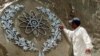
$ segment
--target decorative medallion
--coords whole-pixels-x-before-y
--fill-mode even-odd
[[[23,5],[17,4],[13,5],[13,4],[9,6],[4,10],[4,13],[1,18],[2,19],[1,23],[3,28],[4,29],[7,36],[6,38],[15,43],[15,45],[16,45],[20,47],[25,51],[37,51],[39,52],[39,56],[44,56],[47,51],[51,51],[49,50],[57,46],[59,41],[61,40],[61,33],[58,27],[59,27],[60,23],[60,21],[58,17],[52,12],[47,8],[43,7],[36,7],[36,10],[40,13],[41,13],[45,16],[47,16],[47,20],[49,21],[51,26],[50,25],[51,30],[51,34],[48,38],[43,44],[41,48],[42,49],[38,49],[36,46],[36,42],[35,44],[34,41],[28,40],[23,37],[22,36],[17,30],[17,28],[15,28],[15,26],[13,22],[14,19],[13,18],[19,11],[23,11],[24,7]],[[20,15],[18,19],[20,22],[19,27],[24,29],[24,32],[27,34],[33,33],[35,35],[39,36],[40,34],[45,35],[47,35],[47,31],[44,29],[49,29],[49,26],[47,24],[49,23],[45,23],[44,20],[45,20],[43,16],[41,14],[37,14],[33,12],[35,11],[32,11],[28,13],[24,11],[22,15],[21,16]],[[34,35],[33,37],[35,37]]]
[[[19,26],[20,28],[24,28],[25,29],[25,33],[28,34],[32,33],[38,37],[40,34],[45,35],[47,35],[46,29],[50,30],[48,24],[47,26],[46,22],[43,21],[48,21],[42,18],[44,17],[40,14],[36,15],[33,10],[32,12],[31,10],[30,14],[26,12],[23,12],[23,16],[20,16],[19,22],[20,20],[21,22]]]

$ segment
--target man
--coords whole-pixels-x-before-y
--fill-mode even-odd
[[[73,55],[76,56],[91,56],[91,51],[93,47],[93,45],[92,45],[90,37],[85,29],[86,28],[81,27],[80,24],[80,19],[76,17],[71,20],[69,20],[69,22],[71,26],[73,29],[74,30],[68,30],[68,29],[64,27],[64,25],[59,26],[60,29],[64,31],[64,32],[67,36],[69,41],[72,43],[73,49]]]

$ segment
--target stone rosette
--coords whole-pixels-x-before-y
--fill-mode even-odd
[[[58,17],[52,12],[47,8],[41,7],[36,7],[37,10],[42,13],[47,15],[48,17],[48,19],[51,23],[51,29],[52,27],[51,31],[52,33],[50,37],[49,35],[49,37],[43,44],[43,46],[41,50],[40,50],[37,48],[35,43],[26,39],[21,36],[20,35],[19,33],[14,26],[13,19],[14,21],[13,17],[18,13],[16,12],[23,10],[24,6],[19,4],[13,4],[15,5],[11,5],[7,7],[4,11],[4,13],[1,17],[1,21],[2,19],[1,23],[3,28],[4,29],[7,36],[6,38],[15,43],[15,45],[18,45],[20,47],[25,51],[39,51],[39,56],[44,56],[44,53],[57,46],[59,44],[57,43],[60,39],[61,41],[61,33],[58,27],[59,27],[60,23],[60,21]],[[30,23],[30,20],[28,23],[32,26],[26,26],[29,27],[33,27],[34,30],[34,26],[38,26],[35,24],[37,24],[37,20],[34,21],[33,19],[33,22]]]

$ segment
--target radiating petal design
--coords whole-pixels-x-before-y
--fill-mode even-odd
[[[40,28],[45,29],[49,29],[49,26],[45,25],[46,24],[42,22],[39,27]]]
[[[21,22],[19,25],[19,27],[26,28],[26,22]]]
[[[48,25],[47,27],[48,24],[44,21],[47,21],[42,18],[44,17],[39,14],[36,15],[32,10],[30,14],[29,14],[26,12],[23,13],[23,16],[20,17],[19,21],[21,21],[20,25],[18,25],[22,28],[25,28],[25,33],[28,34],[32,33],[33,31],[33,34],[37,36],[37,37],[41,34],[42,35],[46,35],[47,34],[46,29],[49,29]],[[23,19],[23,20],[22,21],[22,19]]]
[[[38,28],[38,32],[43,35],[46,35],[46,31],[44,29],[40,28],[39,30]]]
[[[26,34],[28,34],[32,33],[32,29],[29,25],[29,24],[24,28],[26,28],[25,31]]]
[[[39,34],[38,30],[34,30],[33,33],[37,38],[39,35]]]

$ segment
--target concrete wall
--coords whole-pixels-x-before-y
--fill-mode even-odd
[[[61,19],[63,23],[64,21],[64,23],[68,29],[69,28],[71,27],[68,25],[68,20],[75,16],[80,18],[82,23],[82,26],[86,28],[91,37],[94,47],[93,54],[93,56],[99,56],[100,54],[99,55],[100,51],[100,43],[99,45],[100,41],[100,1],[98,0],[36,0],[38,5],[38,3],[41,4],[41,5],[49,8],[54,12],[58,15],[58,17],[62,18]],[[14,56],[12,55],[17,56],[23,56],[27,55],[25,56],[29,55],[32,56],[30,55],[34,56],[32,55],[38,55],[36,54],[27,52],[23,52],[22,50],[17,47],[12,44],[14,43],[7,43],[5,39],[1,37],[5,37],[1,35],[3,34],[1,33],[4,33],[2,29],[0,29],[0,34],[1,32],[0,37],[0,43],[7,49],[9,53],[9,55],[7,56]],[[65,40],[65,37],[67,36],[63,36],[63,40],[55,51],[53,51],[46,55],[49,56],[59,56],[57,55],[62,56],[69,56],[69,53],[71,53],[69,48],[70,44],[69,46],[68,41]],[[21,0],[19,3],[25,4],[26,6],[30,6],[28,3],[30,2],[24,2],[27,0]],[[27,1],[31,1],[31,4],[33,0],[29,0]],[[11,51],[8,49],[14,49]],[[11,48],[13,47],[17,49],[15,49]],[[73,11],[75,12],[72,12]],[[62,51],[59,51],[60,50]],[[61,55],[62,54],[64,55]]]

